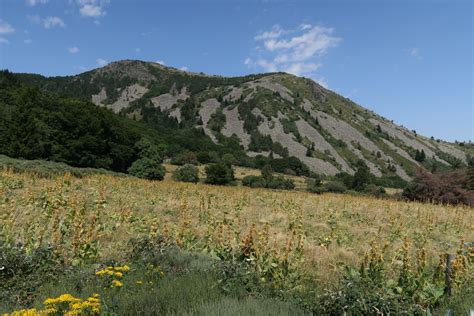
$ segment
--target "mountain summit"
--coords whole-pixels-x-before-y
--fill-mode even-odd
[[[35,75],[22,75],[23,80],[54,92],[88,100],[99,106],[107,108],[118,114],[137,120],[149,120],[148,115],[157,112],[176,124],[176,128],[198,128],[216,144],[225,143],[230,139],[237,140],[248,156],[293,156],[298,158],[314,172],[332,175],[342,172],[354,174],[358,160],[363,160],[375,176],[398,176],[405,180],[410,180],[419,165],[430,169],[466,163],[468,156],[466,147],[422,136],[374,113],[308,79],[284,73],[271,73],[234,77],[209,76],[202,73],[190,73],[156,63],[131,60],[123,60],[75,76],[47,78]]]

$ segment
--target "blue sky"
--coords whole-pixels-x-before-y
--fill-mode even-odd
[[[270,0],[262,1],[128,0],[0,0],[0,68],[6,68],[16,72],[31,72],[46,75],[73,75],[119,59],[136,59],[162,62],[169,66],[200,72],[230,76],[278,70],[308,77],[376,112],[424,135],[449,140],[474,140],[473,85],[473,2],[469,0],[411,0],[382,0],[282,1]]]

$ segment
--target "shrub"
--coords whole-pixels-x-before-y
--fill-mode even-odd
[[[128,170],[129,174],[137,177],[146,179],[151,180],[163,180],[164,176],[166,172],[165,168],[156,160],[148,158],[142,158],[137,160],[136,160]]]
[[[278,177],[273,177],[272,179],[267,185],[268,188],[277,189],[281,189],[290,190],[294,189],[295,186],[293,180],[289,179],[285,179],[285,178],[281,176],[276,176]]]
[[[373,196],[377,197],[381,197],[385,195],[386,193],[384,187],[375,185],[374,184],[370,184],[365,188],[364,192]]]
[[[177,165],[194,164],[198,164],[198,160],[196,154],[193,152],[189,151],[185,151],[179,154],[178,154],[171,159],[171,163]]]
[[[323,185],[323,192],[342,193],[344,193],[347,189],[347,188],[342,182],[336,181],[329,181]]]
[[[249,176],[244,177],[242,180],[242,185],[254,188],[262,188],[266,187],[267,184],[265,180],[260,176],[249,175]]]
[[[235,181],[234,172],[231,166],[227,165],[222,162],[218,162],[220,163],[216,163],[208,165],[205,170],[206,172],[206,178],[205,182],[209,184],[222,185],[230,184]]]
[[[322,182],[319,176],[314,177],[316,178],[311,178],[307,180],[307,189],[309,192],[316,193],[322,193]]]
[[[458,170],[450,172],[436,173],[432,174],[420,169],[416,177],[403,192],[402,196],[407,199],[425,202],[432,202],[452,204],[461,204],[474,205],[474,191],[465,187],[468,180],[467,172],[464,170]]]
[[[187,164],[175,170],[173,174],[173,179],[177,181],[188,182],[197,183],[199,180],[199,171],[197,167],[193,165],[189,164]]]

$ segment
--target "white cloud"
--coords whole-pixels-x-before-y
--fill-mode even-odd
[[[0,21],[0,34],[7,34],[15,32],[15,29],[8,23],[1,20]]]
[[[407,56],[408,55],[416,59],[420,60],[424,59],[423,58],[420,53],[420,49],[416,47],[414,47],[406,49]]]
[[[10,43],[7,39],[0,37],[0,44],[9,44]]]
[[[77,46],[73,46],[73,47],[68,48],[69,53],[74,54],[78,53],[80,50]]]
[[[158,60],[154,62],[158,63],[162,65],[166,65],[166,63],[165,62],[161,60]]]
[[[44,4],[49,2],[49,0],[26,0],[27,5],[32,6],[34,6],[38,4]]]
[[[104,12],[103,12],[101,7],[88,4],[86,5],[84,5],[80,10],[81,15],[88,17],[99,17],[105,14]]]
[[[278,24],[276,25],[274,25],[270,31],[263,32],[254,37],[254,38],[256,41],[263,40],[272,39],[280,37],[283,33],[284,32]]]
[[[283,71],[300,76],[309,76],[315,78],[315,71],[323,65],[320,60],[323,55],[327,53],[329,49],[335,47],[340,43],[342,39],[333,35],[335,29],[327,27],[316,26],[306,23],[302,23],[297,28],[286,30],[277,25],[273,26],[271,30],[259,33],[254,39],[259,45],[255,48],[253,54],[257,56],[254,58],[249,57],[243,63],[250,67],[257,68],[272,72],[277,71]]]
[[[109,0],[77,0],[77,2],[80,8],[79,11],[82,16],[87,17],[97,18],[106,15],[106,13],[104,9],[105,7],[109,2]]]
[[[30,39],[26,39],[22,42],[24,42],[24,44],[28,44],[32,43],[32,40]]]
[[[42,20],[43,27],[47,29],[48,29],[56,27],[62,27],[62,28],[66,26],[62,19],[58,17],[53,17],[49,16]]]
[[[310,73],[312,73],[321,66],[321,64],[311,63],[292,63],[288,64],[284,69],[283,67],[283,71],[299,76]]]
[[[99,59],[96,59],[97,64],[101,67],[102,67],[108,64],[108,61],[105,60],[101,58],[97,58]]]
[[[183,66],[179,68],[180,70],[184,71],[188,71],[188,67],[184,66]]]
[[[134,49],[136,53],[137,53],[141,52],[141,48],[136,48]]]

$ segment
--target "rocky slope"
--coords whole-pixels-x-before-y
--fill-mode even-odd
[[[440,167],[466,163],[469,147],[428,138],[390,121],[319,85],[312,80],[283,73],[273,73],[230,78],[185,72],[150,62],[126,60],[112,63],[104,67],[75,76],[48,78],[37,76],[24,76],[26,80],[53,91],[86,99],[99,106],[106,107],[115,112],[138,120],[142,119],[146,108],[157,108],[164,114],[174,119],[182,126],[200,128],[215,144],[228,137],[236,137],[249,156],[262,155],[288,155],[297,157],[307,165],[312,171],[332,175],[342,171],[353,174],[357,160],[363,159],[375,176],[396,175],[409,181],[417,166],[422,166],[416,151],[424,153],[423,165]]]

